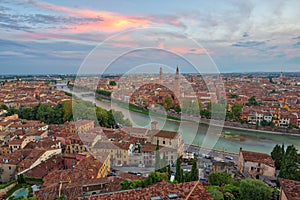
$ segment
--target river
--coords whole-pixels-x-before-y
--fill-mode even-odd
[[[223,151],[234,153],[238,153],[241,146],[245,150],[260,152],[265,153],[270,153],[276,144],[285,144],[286,146],[292,144],[296,146],[296,148],[300,149],[300,137],[298,136],[274,134],[259,132],[255,132],[244,130],[237,130],[225,128],[222,131],[222,128],[200,124],[194,122],[176,121],[150,116],[135,112],[130,111],[116,105],[110,105],[110,103],[96,100],[92,97],[82,97],[81,93],[73,93],[77,96],[82,98],[82,99],[94,102],[98,106],[107,109],[111,108],[122,112],[126,118],[129,118],[135,127],[141,127],[150,128],[150,121],[158,121],[160,129],[169,130],[171,131],[178,130],[182,133],[185,144],[191,144]],[[226,137],[220,135],[221,131],[227,135]]]

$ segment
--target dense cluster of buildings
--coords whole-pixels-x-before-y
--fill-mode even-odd
[[[294,127],[299,127],[300,123],[300,98],[299,94],[300,88],[300,80],[296,78],[290,77],[289,78],[285,77],[281,74],[280,78],[270,78],[250,77],[229,78],[225,81],[227,96],[227,102],[229,106],[229,110],[234,104],[239,104],[243,105],[243,110],[241,115],[241,119],[253,124],[260,124],[264,121],[268,123],[272,123],[274,126],[285,127],[291,126]],[[247,105],[248,101],[252,97],[254,96],[259,105]]]
[[[199,181],[176,184],[170,184],[164,181],[155,184],[148,187],[130,190],[120,191],[121,182],[125,180],[143,180],[147,177],[128,173],[115,173],[114,168],[127,167],[154,168],[158,151],[165,164],[175,165],[177,158],[182,155],[186,158],[182,136],[182,132],[159,130],[157,122],[151,122],[151,128],[122,127],[117,129],[96,127],[93,120],[82,120],[60,124],[46,124],[38,120],[28,120],[20,119],[18,114],[7,116],[7,111],[3,109],[0,112],[0,180],[3,184],[16,179],[20,175],[37,180],[43,180],[33,193],[40,199],[54,199],[63,195],[69,199],[135,199],[139,197],[146,199],[213,199]],[[159,76],[152,79],[153,83],[144,85],[142,80],[137,80],[140,84],[139,91],[135,92],[133,83],[128,82],[128,77],[123,77],[118,80],[125,79],[126,84],[110,84],[111,80],[118,82],[117,78],[107,78],[105,83],[97,85],[105,90],[117,90],[112,94],[114,98],[126,101],[130,101],[134,104],[151,106],[163,102],[167,95],[174,100],[174,105],[180,104],[180,98],[195,98],[200,99],[204,106],[210,102],[219,102],[222,98],[227,99],[229,111],[235,103],[243,105],[241,119],[246,119],[248,123],[272,122],[276,126],[299,126],[299,99],[298,95],[299,87],[295,82],[282,76],[271,81],[258,77],[219,77],[208,76],[204,78],[192,75],[186,76],[179,76],[178,68],[175,75],[169,74],[163,75],[162,69]],[[271,156],[267,154],[247,151],[240,149],[236,163],[231,158],[227,161],[214,159],[211,166],[213,172],[226,172],[236,179],[243,178],[254,178],[262,180],[271,187],[276,187],[277,173]],[[0,99],[5,106],[17,108],[24,106],[35,106],[41,103],[53,105],[71,99],[65,93],[54,90],[42,82],[16,82],[6,82],[1,87]],[[300,182],[280,179],[281,186],[280,199],[285,200],[298,199]],[[254,95],[259,105],[247,105],[248,101]],[[191,90],[182,88],[182,84],[189,81],[192,83]],[[219,86],[224,80],[225,91]],[[95,85],[91,82],[90,88]]]
[[[172,97],[174,105],[181,105],[182,99],[199,100],[205,109],[210,102],[217,103],[226,99],[228,112],[231,112],[231,108],[236,104],[241,104],[243,108],[240,120],[246,121],[250,124],[256,124],[261,125],[261,123],[267,124],[278,127],[299,127],[300,123],[300,98],[299,94],[300,88],[300,78],[296,76],[286,76],[282,73],[278,76],[269,76],[265,74],[240,75],[228,74],[214,75],[180,74],[178,68],[175,75],[170,73],[164,73],[161,68],[159,74],[125,74],[127,75],[91,79],[83,79],[76,80],[77,84],[86,85],[91,89],[96,88],[112,92],[112,98],[131,103],[138,106],[150,109],[156,108],[157,104],[162,104],[167,96]],[[251,97],[255,97],[258,105],[249,105],[248,102]],[[109,85],[112,80],[116,85]]]
[[[56,198],[61,195],[65,195],[70,199],[103,193],[119,190],[121,186],[120,183],[126,179],[134,180],[145,178],[126,173],[111,177],[111,167],[120,166],[141,166],[153,167],[155,163],[155,154],[158,148],[162,158],[164,157],[167,163],[174,164],[179,156],[183,154],[183,143],[181,133],[177,132],[157,130],[157,122],[152,123],[152,129],[125,127],[118,129],[110,129],[94,126],[94,121],[90,120],[82,120],[75,122],[67,122],[61,125],[45,124],[37,120],[28,120],[20,119],[16,114],[12,116],[3,116],[0,120],[0,171],[0,181],[4,183],[14,180],[21,174],[26,177],[42,179],[43,183],[39,189],[34,194],[41,199]],[[198,186],[204,190],[200,184]]]
[[[62,91],[54,90],[51,86],[47,85],[44,81],[28,81],[14,80],[12,81],[5,81],[1,82],[0,93],[0,105],[5,105],[8,107],[18,108],[21,106],[36,106],[40,103],[44,104],[55,105],[63,101],[69,100],[72,98],[68,96]]]

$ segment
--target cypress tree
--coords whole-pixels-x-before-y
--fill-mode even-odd
[[[156,150],[155,155],[155,172],[158,172],[161,168],[161,161],[159,149],[159,141],[157,140]]]
[[[197,159],[193,160],[192,166],[190,179],[191,181],[195,181],[198,180],[199,174],[199,172],[197,164],[197,160],[195,160]]]
[[[289,145],[291,146],[288,146],[286,151],[283,157],[282,163],[279,175],[279,177],[293,180],[300,181],[300,157],[297,152],[298,151],[293,145]]]

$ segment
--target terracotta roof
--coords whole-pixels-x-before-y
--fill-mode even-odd
[[[118,177],[124,180],[127,179],[132,181],[137,180],[144,180],[147,178],[143,176],[138,176],[134,174],[124,173],[120,173],[122,174],[118,174]]]
[[[241,150],[243,157],[244,160],[247,161],[258,163],[262,163],[269,166],[274,167],[275,167],[275,166],[274,162],[272,158],[269,154],[254,152],[247,151]]]
[[[78,183],[83,181],[84,180],[93,179],[97,177],[99,170],[102,166],[102,162],[96,159],[92,156],[88,156],[78,162],[74,169],[60,170],[55,171],[48,174],[44,177],[44,186],[48,186],[52,184],[57,183],[61,181],[71,183]],[[107,157],[110,154],[106,154]]]
[[[300,200],[300,181],[296,181],[285,179],[283,179],[279,178],[280,184],[287,198],[287,200]]]
[[[136,134],[145,134],[150,130],[145,128],[131,127],[123,127],[122,130],[129,134],[133,133]]]
[[[118,190],[120,187],[120,182],[124,180],[116,177],[108,177],[106,178],[100,178],[90,179],[82,178],[80,182],[72,183],[64,181],[61,182],[61,194],[65,195],[68,199],[73,200],[78,198],[76,197],[83,195],[83,188],[84,186],[101,184],[105,184],[106,186],[107,187],[101,189],[107,192]],[[54,199],[58,198],[59,190],[60,186],[60,182],[56,182],[52,184],[47,186],[43,185],[42,189],[38,191],[35,193],[38,198],[42,200]]]
[[[1,159],[0,162],[0,163],[4,163],[17,165],[21,162],[33,152],[32,149],[21,149],[23,150],[18,150],[8,155],[3,157],[4,158],[6,158],[4,159],[8,161],[7,162],[3,162],[5,161]]]
[[[93,120],[79,120],[81,121],[71,122],[66,122],[66,124],[73,126],[79,127],[80,126],[86,125],[91,123],[95,123],[94,122]]]
[[[43,149],[33,149],[35,150],[31,150],[30,154],[23,159],[19,164],[18,162],[18,166],[25,167],[26,169],[30,167],[33,163],[43,155],[47,150]]]
[[[93,147],[95,148],[104,149],[119,149],[128,150],[130,146],[130,143],[128,142],[123,142],[119,143],[117,142],[101,141],[97,141]]]
[[[152,133],[154,133],[154,136],[159,137],[167,138],[172,139],[176,138],[179,134],[180,133],[172,131],[160,130],[161,131],[155,130],[151,130]]]
[[[32,141],[27,144],[24,148],[24,149],[28,149],[43,148],[52,148],[54,146],[58,145],[60,141],[56,140],[54,140],[54,141],[49,138],[46,138],[38,142],[34,142]]]
[[[12,140],[7,144],[12,145],[20,145],[24,142],[23,141],[22,139],[16,139]]]
[[[54,155],[52,158],[42,162],[42,163],[38,165],[30,170],[26,172],[25,171],[25,176],[30,177],[42,178],[43,177],[47,175],[47,174],[53,170],[58,166],[58,167],[62,164],[63,160],[62,156],[60,155]]]
[[[94,200],[98,199],[96,200],[119,199],[134,200],[138,199],[143,200],[148,200],[152,197],[160,197],[164,200],[170,199],[167,195],[178,195],[177,200],[214,200],[204,188],[202,184],[199,181],[182,183],[178,184],[170,184],[165,181],[163,181],[142,189],[138,189],[122,191],[106,194],[101,194],[88,197],[79,197],[79,199]]]

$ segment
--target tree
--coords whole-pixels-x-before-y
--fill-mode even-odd
[[[110,80],[109,85],[114,86],[116,86],[117,85],[115,81],[111,81]]]
[[[168,176],[167,173],[153,172],[151,173],[150,173],[148,177],[144,180],[143,185],[143,187],[146,187],[155,183],[159,182],[164,179],[165,180],[167,181],[168,180]]]
[[[199,172],[197,164],[197,160],[195,159],[194,161],[193,159],[192,166],[190,179],[191,181],[195,181],[198,180],[199,176]]]
[[[182,107],[181,109],[183,113],[190,115],[199,115],[201,110],[202,110],[202,103],[200,101],[192,99],[184,98],[182,101]]]
[[[175,180],[179,183],[181,183],[183,180],[183,171],[181,167],[181,163],[182,157],[179,157],[176,162],[176,167]]]
[[[132,183],[129,179],[126,179],[124,180],[120,183],[121,187],[120,189],[123,190],[129,189],[131,187]]]
[[[267,186],[266,184],[259,180],[255,179],[245,179],[241,181],[240,186],[240,199],[247,200],[271,200],[272,198],[272,189]]]
[[[211,116],[213,119],[224,120],[226,116],[226,106],[225,104],[217,103],[212,103],[210,104],[211,110],[210,108]]]
[[[0,104],[0,110],[3,109],[4,110],[8,110],[9,109],[6,105],[2,104],[1,106]]]
[[[240,104],[234,104],[231,109],[232,117],[234,120],[238,121],[240,118],[242,112],[243,106]]]
[[[168,162],[167,161],[165,152],[163,153],[163,157],[160,162],[160,169],[161,167],[160,172],[167,173],[168,173],[168,168],[167,170]]]
[[[210,184],[213,185],[219,186],[223,186],[227,184],[229,184],[233,182],[233,179],[229,174],[225,173],[218,172],[214,172],[214,173],[209,174],[208,179]]]
[[[179,105],[176,105],[174,109],[177,113],[181,112],[181,109]]]
[[[155,172],[158,172],[161,168],[161,161],[159,149],[159,140],[157,140],[157,142],[155,154]]]
[[[168,111],[172,108],[173,104],[173,99],[171,97],[167,96],[164,101],[164,108]]]
[[[210,187],[206,187],[206,190],[210,193],[211,197],[215,200],[224,200],[224,196],[222,192],[218,190],[220,189],[219,188],[214,186],[215,187],[208,186]]]
[[[236,186],[232,184],[228,184],[222,187],[222,191],[224,194],[225,199],[228,200],[226,199],[239,199],[239,188],[240,190],[239,186]],[[233,198],[232,197],[232,196],[228,194],[232,194],[233,196]]]
[[[258,106],[259,104],[257,101],[255,96],[253,96],[249,98],[248,101],[247,105],[250,106]]]
[[[300,157],[297,152],[298,151],[293,145],[289,145],[291,146],[288,146],[286,151],[283,157],[280,170],[279,177],[293,180],[300,181]]]
[[[261,122],[261,126],[266,126],[270,123],[269,122],[263,119]]]
[[[167,166],[168,180],[170,179],[171,175],[171,167],[169,163]]]
[[[17,176],[18,185],[19,184],[25,183],[25,179],[23,174],[21,174]]]
[[[134,189],[135,188],[141,188],[143,185],[143,181],[141,180],[134,180],[131,185],[130,188]]]
[[[72,119],[72,101],[66,101],[64,102],[63,103],[63,112],[64,112],[63,116],[63,120],[64,122],[67,121],[71,121]]]
[[[221,97],[218,103],[224,105],[226,105],[227,104],[225,99],[222,97]]]
[[[199,100],[198,99],[198,104],[199,110],[200,112],[203,108],[202,102]]]
[[[271,153],[272,159],[274,160],[276,169],[279,170],[281,167],[282,160],[285,152],[284,147],[284,145],[281,146],[277,144],[273,149]]]
[[[7,113],[8,116],[15,115],[13,114],[18,114],[19,115],[20,114],[18,109],[14,108],[8,108]]]

